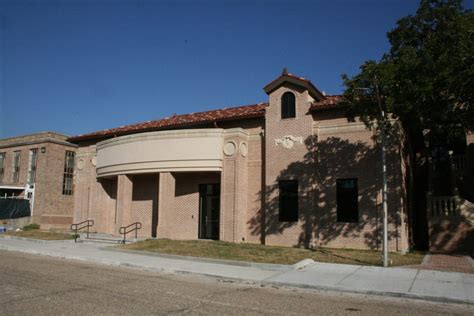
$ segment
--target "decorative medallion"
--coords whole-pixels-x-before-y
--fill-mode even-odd
[[[235,142],[231,141],[228,141],[224,146],[224,153],[226,156],[230,156],[234,155],[237,149],[237,146]]]
[[[83,160],[82,158],[78,160],[77,164],[77,168],[78,170],[82,170],[84,167],[85,163],[84,158]]]
[[[248,153],[248,147],[246,142],[241,142],[239,147],[240,149],[240,150],[242,157],[246,157]]]
[[[97,157],[93,157],[91,160],[92,165],[95,166],[97,165]]]
[[[302,136],[297,137],[290,135],[286,135],[278,139],[275,139],[275,145],[281,145],[283,148],[290,149],[294,146],[295,143],[303,144],[303,140]]]

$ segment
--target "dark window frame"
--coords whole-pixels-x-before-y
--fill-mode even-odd
[[[358,178],[342,178],[336,180],[336,187],[337,215],[337,222],[348,223],[359,223],[359,206],[358,199],[359,201],[358,184]],[[348,182],[349,181],[353,181],[352,188],[347,187],[347,184],[343,186],[344,182]]]
[[[65,195],[72,196],[74,191],[73,177],[74,175],[75,156],[75,152],[66,150],[65,157],[64,168],[63,179],[62,190],[62,194]]]
[[[297,180],[281,180],[278,182],[279,190],[279,222],[297,222],[299,210],[298,199],[299,184]]]
[[[296,116],[296,98],[295,94],[289,91],[288,91],[284,93],[283,94],[281,98],[281,119],[286,119],[295,118]]]
[[[4,152],[0,152],[0,157],[2,157],[2,159],[0,159],[1,162],[0,167],[0,185],[3,181],[3,179],[5,168],[6,153]]]
[[[12,183],[18,183],[20,179],[21,157],[21,150],[18,150],[13,152],[12,169]]]
[[[31,148],[29,151],[28,164],[27,184],[33,184],[36,180],[37,158],[38,160],[38,148]]]

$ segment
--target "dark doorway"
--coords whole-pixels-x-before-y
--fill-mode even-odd
[[[210,239],[219,240],[219,225],[220,203],[220,184],[200,184],[199,187],[200,196],[199,201],[199,239]]]

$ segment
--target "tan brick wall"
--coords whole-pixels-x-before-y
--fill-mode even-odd
[[[125,175],[117,175],[117,194],[116,217],[116,221],[115,232],[119,231],[119,228],[123,226],[127,226],[132,223],[132,205],[133,183],[133,176]]]
[[[95,227],[93,230],[101,232],[105,232],[116,235],[118,234],[118,230],[122,225],[122,224],[118,215],[117,205],[118,181],[117,179],[102,179],[99,181],[96,180],[91,183],[90,189],[86,193],[85,200],[87,207],[87,212],[88,216],[85,216],[84,219],[93,219],[95,222]]]
[[[382,172],[380,148],[375,146],[373,131],[368,131],[362,123],[333,124],[327,120],[320,120],[315,124],[318,131],[316,178],[317,177],[316,197],[318,205],[317,210],[319,237],[319,245],[330,247],[381,249],[381,245],[383,228],[382,223]],[[404,251],[408,249],[403,206],[401,157],[398,146],[396,142],[387,148],[388,200],[389,230],[389,250],[394,251]],[[337,215],[336,180],[343,178],[358,178],[359,206],[359,223],[345,223],[337,222]]]
[[[340,130],[329,134],[319,135],[317,149],[318,153],[317,168],[318,179],[316,192],[318,204],[319,229],[319,244],[323,246],[350,248],[373,248],[380,245],[381,235],[381,212],[375,206],[381,202],[380,189],[381,173],[376,170],[377,156],[373,148],[372,133],[364,130],[344,133]],[[342,178],[358,178],[359,206],[359,223],[345,223],[337,222],[336,180]]]
[[[75,210],[75,222],[80,222],[89,219],[94,220],[95,224],[92,230],[94,231],[108,233],[119,236],[119,228],[130,224],[134,222],[142,222],[142,228],[139,232],[139,236],[144,237],[151,237],[153,229],[153,217],[155,221],[156,228],[156,220],[158,193],[158,174],[140,175],[122,175],[110,178],[97,179],[95,167],[93,163],[95,156],[95,146],[89,146],[78,149],[78,161],[81,159],[82,169],[76,171],[75,184],[76,191]]]
[[[142,228],[139,232],[139,236],[148,237],[156,237],[157,222],[158,216],[158,192],[159,174],[150,174],[146,175],[135,175],[132,177],[133,187],[130,223],[123,223],[124,226],[128,225],[134,222],[142,222]]]
[[[317,246],[371,249],[381,248],[382,228],[381,197],[381,163],[379,147],[375,148],[374,133],[366,129],[362,123],[349,123],[343,113],[325,112],[312,115],[308,113],[310,98],[304,89],[287,84],[282,86],[269,95],[270,103],[266,116],[265,143],[265,181],[266,185],[265,242],[271,245],[300,246]],[[402,174],[399,142],[394,142],[390,147],[387,154],[389,185],[388,203],[389,207],[389,249],[403,251],[408,249],[406,222],[403,206]],[[343,223],[337,222],[336,180],[340,178],[357,178],[359,194],[359,223]],[[278,181],[292,178],[299,181],[299,218],[297,222],[280,222],[278,218]],[[296,97],[296,118],[280,120],[280,96],[287,91],[293,92]],[[291,150],[275,145],[275,140],[287,135],[303,138],[303,144],[295,143]]]
[[[313,124],[312,116],[308,114],[309,104],[309,98],[308,91],[286,83],[269,95],[269,106],[266,113],[265,136],[265,187],[266,195],[265,200],[266,204],[265,219],[265,242],[270,245],[301,246],[308,247],[313,240],[314,227],[314,202],[312,186],[315,182],[313,157],[308,152],[307,142],[312,142]],[[297,222],[280,222],[278,218],[279,210],[279,191],[278,180],[298,180],[299,212]],[[282,120],[280,102],[282,94],[288,91],[294,93],[296,98],[296,117]],[[275,144],[275,140],[288,135],[302,138],[303,144],[295,143],[291,150]]]
[[[235,157],[227,158],[225,163],[223,177],[227,183],[227,187],[230,187],[229,192],[237,185],[236,192],[241,192],[246,189],[247,195],[244,202],[242,195],[238,199],[243,205],[240,212],[243,219],[241,222],[241,217],[237,216],[238,223],[233,224],[231,220],[234,216],[232,207],[222,206],[221,210],[225,235],[220,236],[222,239],[231,241],[235,238],[238,243],[244,238],[246,242],[260,243],[262,239],[263,202],[264,198],[262,189],[263,181],[264,137],[262,133],[264,129],[264,119],[251,119],[236,121],[218,123],[219,127],[228,129],[233,128],[243,128],[249,135],[247,140],[236,140],[237,143],[244,141],[248,144],[248,154],[246,158],[246,164],[242,164],[235,160]],[[246,181],[235,182],[236,178],[226,176],[229,174],[236,174],[235,164],[238,163],[238,172],[241,178],[245,177]],[[230,197],[226,200],[222,200],[228,205],[232,203],[235,197],[230,192]],[[236,226],[242,231],[236,235],[232,232]],[[223,191],[227,190],[224,186]]]
[[[66,150],[73,151],[77,149],[71,144],[65,143],[66,136],[54,133],[47,132],[42,133],[0,140],[0,152],[6,153],[5,170],[2,184],[25,187],[27,182],[29,150],[37,148],[37,155],[34,199],[32,222],[40,224],[42,228],[46,229],[53,228],[68,228],[72,222],[73,218],[74,205],[74,196],[62,195],[62,185],[64,168],[65,154]],[[12,180],[12,168],[13,152],[21,150],[19,181],[14,184]],[[46,152],[41,152],[43,147]]]
[[[264,126],[264,119],[260,118],[253,118],[255,119],[240,120],[225,122],[217,123],[218,127],[226,129],[237,128],[241,128],[251,135],[256,135],[260,134]]]
[[[74,222],[81,222],[88,219],[93,219],[97,221],[94,217],[95,213],[91,210],[91,195],[97,195],[96,191],[91,187],[93,182],[95,179],[95,168],[92,163],[92,159],[95,154],[95,146],[80,146],[76,153],[76,164],[74,182],[75,195],[74,196]],[[96,223],[95,229],[99,223]]]
[[[247,216],[246,221],[247,237],[246,242],[261,243],[264,235],[264,228],[263,224],[264,218],[264,196],[263,192],[264,188],[264,164],[262,160],[263,153],[263,136],[259,133],[257,134],[250,135],[249,140],[249,154],[247,164],[248,168],[247,177],[247,189],[248,193],[247,204]]]
[[[175,223],[179,223],[184,220],[186,222],[191,222],[191,226],[198,225],[198,219],[195,219],[197,213],[186,214],[186,209],[184,209],[184,214],[178,214],[181,218],[179,219],[175,218],[173,209],[174,205],[174,200],[176,185],[176,180],[174,174],[167,172],[163,172],[159,174],[159,187],[158,210],[158,223],[157,236],[161,238],[174,238],[171,236],[179,235],[181,231],[175,232],[170,225]],[[181,239],[193,239],[197,237],[191,237],[185,238],[189,235],[193,235],[193,232],[192,232]]]
[[[157,234],[160,238],[183,239],[197,239],[199,226],[199,184],[212,183],[220,183],[220,175],[216,172],[209,172],[203,173],[199,172],[187,173],[160,173],[159,188],[158,215],[158,225]]]
[[[75,151],[75,148],[69,148],[62,145],[48,143],[46,147],[47,160],[44,167],[39,165],[37,169],[35,189],[35,207],[33,213],[34,217],[41,215],[40,224],[46,229],[55,227],[68,228],[72,222],[73,216],[74,195],[63,195],[62,190],[64,171],[64,167],[66,150]],[[38,157],[41,157],[41,152]]]
[[[5,153],[4,168],[4,172],[2,180],[2,185],[6,185],[17,186],[25,187],[27,179],[28,156],[30,148],[37,148],[39,144],[38,145],[26,146],[18,146],[6,148],[1,148],[0,153]],[[20,151],[20,170],[18,183],[13,181],[13,157],[15,151]],[[46,163],[47,159],[41,159],[41,161]],[[38,156],[38,165],[40,162],[40,158]],[[44,146],[44,144],[41,145]]]
[[[67,142],[68,136],[53,132],[42,132],[40,133],[28,135],[0,139],[0,150],[7,148],[19,147],[24,146],[30,146],[30,145],[34,146],[38,144],[53,142],[59,143],[65,145],[69,147],[71,146],[75,147],[75,145]]]
[[[117,209],[116,205],[117,195],[117,178],[99,180],[96,178],[95,161],[95,145],[78,148],[76,159],[75,179],[74,214],[74,222],[81,222],[88,219],[94,220],[95,224],[92,230],[95,231],[113,234],[117,234],[121,223],[117,221]],[[79,165],[83,166],[80,168],[76,167]]]
[[[220,237],[229,240],[237,239],[241,241],[247,238],[246,223],[249,217],[247,213],[247,201],[252,200],[250,212],[261,212],[261,202],[255,201],[256,197],[260,193],[262,172],[261,168],[262,146],[261,134],[262,128],[262,120],[250,120],[242,123],[228,122],[226,127],[232,128],[241,124],[247,127],[253,133],[249,136],[246,132],[239,132],[231,134],[226,140],[231,140],[236,142],[238,148],[236,154],[232,157],[227,157],[226,161],[232,162],[224,167],[223,178],[232,186],[237,185],[240,190],[231,189],[228,199],[224,199],[225,193],[221,197],[222,204],[221,213],[221,233],[228,232]],[[95,220],[95,229],[100,232],[117,233],[119,227],[135,220],[142,222],[144,227],[141,232],[143,236],[150,236],[153,225],[151,207],[153,203],[150,198],[139,202],[134,198],[129,205],[121,205],[120,198],[113,196],[113,192],[117,193],[117,181],[112,179],[97,180],[95,168],[91,163],[96,155],[96,146],[90,143],[85,146],[81,146],[78,150],[78,161],[80,160],[84,168],[77,170],[75,180],[77,193],[75,206],[76,222],[90,218]],[[185,239],[196,239],[198,235],[199,205],[199,193],[198,189],[200,183],[221,183],[221,173],[162,173],[153,175],[160,181],[158,192],[158,226],[157,233],[158,237]],[[134,195],[141,194],[141,189],[149,190],[148,186],[141,181],[139,175],[130,175],[131,187],[126,190],[133,190]],[[240,147],[243,142],[248,152],[245,158],[242,155]],[[246,173],[248,160],[252,165],[254,173]],[[252,190],[248,191],[247,188],[250,178],[256,180],[252,182]],[[252,236],[254,242],[259,242],[260,236]],[[123,207],[127,216],[122,219],[121,214]],[[238,165],[237,170],[231,167],[235,161]],[[236,217],[235,225],[231,220]],[[122,195],[129,194],[122,190]],[[148,191],[148,196],[153,195]],[[234,213],[234,208],[239,211]],[[188,192],[183,194],[178,192]]]
[[[148,177],[132,176],[118,181],[111,179],[96,181],[95,167],[90,164],[95,154],[95,145],[89,144],[79,149],[79,153],[85,160],[85,168],[76,174],[76,216],[83,218],[91,217],[96,220],[98,231],[115,232],[120,225],[137,220],[144,223],[143,235],[151,235],[155,199],[158,195],[158,219],[157,236],[176,239],[194,239],[198,238],[199,214],[199,183],[221,183],[221,215],[220,238],[229,241],[264,242],[271,245],[302,246],[318,246],[379,249],[381,242],[381,170],[380,151],[373,141],[374,134],[359,123],[348,123],[343,113],[329,112],[312,115],[308,113],[311,98],[305,89],[287,84],[271,93],[265,123],[260,119],[220,123],[217,127],[226,128],[244,127],[246,136],[232,136],[225,139],[225,143],[231,140],[237,144],[236,154],[224,157],[223,173],[160,173]],[[389,194],[390,250],[407,250],[408,244],[406,206],[400,145],[398,141],[393,143],[388,154],[389,170]],[[336,179],[358,177],[359,193],[359,223],[337,223],[336,218]],[[278,218],[278,179],[299,179],[299,220],[295,223],[279,223]],[[280,120],[280,96],[287,91],[293,91],[297,98],[297,115],[296,119]],[[303,144],[296,143],[291,150],[275,145],[275,140],[288,135],[302,138]],[[241,153],[240,143],[245,143],[248,151],[244,158]],[[125,185],[121,190],[120,182]],[[264,127],[266,132],[261,136]]]
[[[248,153],[248,143],[249,135],[242,130],[227,133],[224,142],[224,149],[228,146],[234,146],[233,153],[228,152],[224,154],[223,169],[221,176],[221,198],[220,239],[225,241],[242,242],[247,239],[247,233],[246,224],[248,209],[247,201],[248,197],[248,165],[247,161]]]

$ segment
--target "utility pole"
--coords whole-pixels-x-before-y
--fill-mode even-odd
[[[382,193],[383,215],[383,258],[382,262],[384,267],[388,267],[388,216],[387,193],[388,186],[387,183],[387,176],[386,153],[386,124],[387,122],[385,112],[382,105],[377,78],[375,76],[375,84],[377,101],[381,117],[381,145],[382,167],[382,172],[383,184]]]

